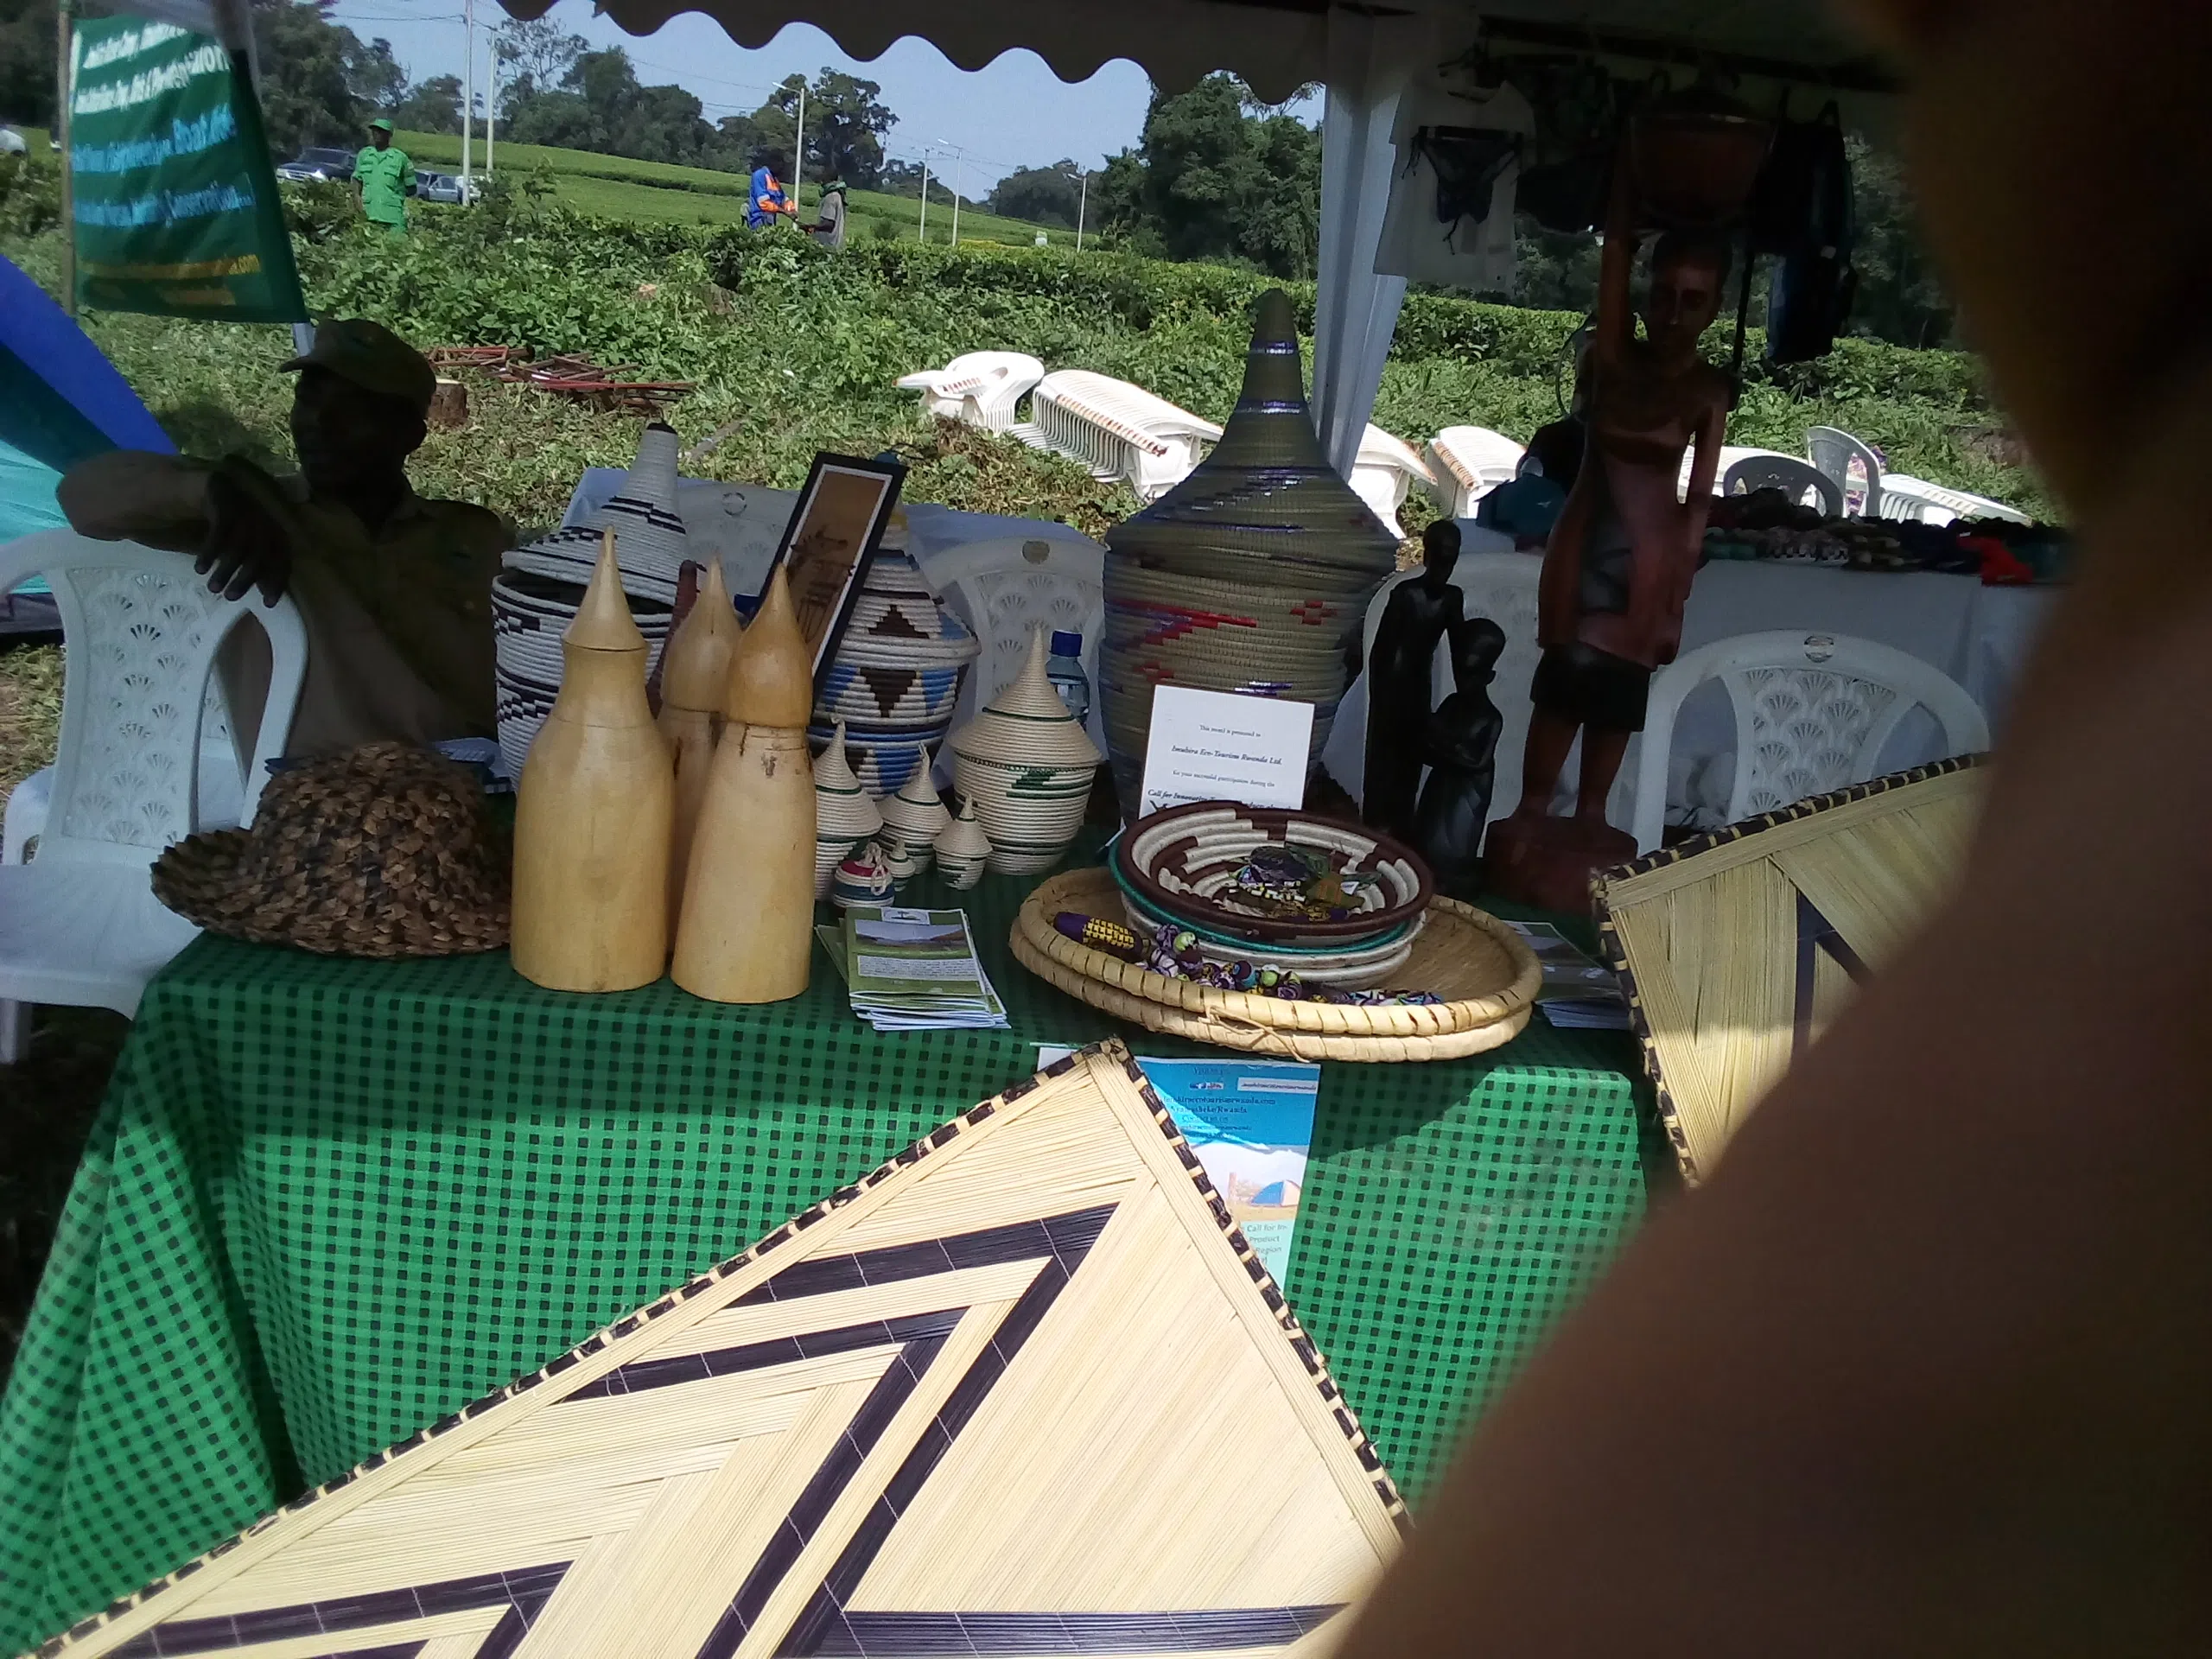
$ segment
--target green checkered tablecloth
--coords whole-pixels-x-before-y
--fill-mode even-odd
[[[287,1498],[525,1371],[748,1243],[946,1119],[1034,1070],[1036,1046],[1122,1035],[1139,1053],[1216,1053],[1116,1026],[1017,969],[1003,941],[1027,881],[992,879],[965,896],[925,883],[916,903],[966,902],[1014,1030],[879,1036],[849,1014],[836,972],[818,952],[807,995],[765,1009],[723,1009],[661,984],[605,998],[547,993],[518,978],[503,954],[428,963],[347,963],[203,937],[150,986],[86,1154],[0,1415],[0,1652],[22,1648],[207,1548]],[[1325,1066],[1287,1292],[1382,1452],[1416,1501],[1470,1407],[1479,1408],[1640,1216],[1644,1198],[1632,1046],[1624,1036],[1554,1032],[1540,1020],[1504,1050],[1456,1063]]]

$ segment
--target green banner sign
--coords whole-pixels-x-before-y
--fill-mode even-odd
[[[75,29],[71,65],[70,150],[79,306],[238,321],[299,321],[308,316],[282,214],[260,113],[243,60],[215,40],[162,22],[128,17],[79,21]]]

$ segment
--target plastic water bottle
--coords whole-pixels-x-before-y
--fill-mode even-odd
[[[1091,702],[1091,688],[1079,661],[1083,641],[1079,632],[1056,629],[1051,635],[1047,676],[1065,705],[1079,723],[1086,720]]]

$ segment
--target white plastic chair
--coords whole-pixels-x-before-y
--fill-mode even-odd
[[[1719,448],[1711,487],[1712,493],[1716,497],[1726,493],[1725,481],[1732,469],[1746,462],[1762,458],[1799,461],[1799,457],[1787,456],[1779,452],[1749,446],[1725,445]],[[1687,500],[1696,456],[1694,445],[1685,449],[1677,479],[1677,494],[1680,499]]]
[[[1852,517],[1881,516],[1884,465],[1871,446],[1849,433],[1828,426],[1814,426],[1807,433],[1808,454],[1813,466],[1836,484],[1843,494],[1846,512]]]
[[[283,754],[307,664],[306,632],[289,599],[269,609],[212,595],[184,556],[54,530],[0,546],[0,592],[36,574],[52,585],[64,632],[65,688],[59,744],[42,819],[33,831],[10,804],[8,850],[13,857],[35,831],[39,843],[34,861],[0,868],[0,1059],[20,1058],[27,1023],[22,1006],[38,1002],[110,1007],[133,1015],[147,981],[200,931],[154,899],[147,872],[158,853],[197,829],[250,821],[271,758]],[[251,757],[212,744],[207,721],[219,646],[250,614],[266,630],[270,647],[270,683]],[[202,777],[211,765],[233,768],[236,787]],[[213,802],[216,823],[202,816]]]
[[[1907,475],[1890,474],[1883,477],[1880,495],[1883,518],[1942,524],[1960,519],[1995,518],[2024,524],[2031,522],[2030,516],[2007,505],[1967,492],[1958,491]]]
[[[1676,719],[1688,696],[1707,679],[1720,679],[1732,703],[1737,728],[1734,778],[1726,820],[1736,822],[1874,777],[1886,741],[1911,708],[1925,705],[1942,727],[1948,754],[1978,753],[1990,743],[1987,721],[1970,695],[1942,672],[1905,652],[1860,638],[1787,631],[1734,635],[1692,651],[1655,675],[1651,681],[1637,779],[1633,829],[1640,852],[1650,852],[1661,844],[1667,804],[1669,756]]]
[[[1096,666],[1104,620],[1103,583],[1104,549],[1096,543],[1056,539],[1008,537],[959,545],[921,556],[918,562],[925,577],[977,635],[982,648],[953,718],[962,724],[1016,678],[1026,661],[1033,628],[1077,631],[1084,636],[1081,661],[1092,684],[1094,725],[1099,707]]]
[[[1135,385],[1089,371],[1064,369],[1044,376],[1032,398],[1033,421],[1009,428],[1011,434],[1034,447],[1063,454],[1084,465],[1102,480],[1126,480],[1142,500],[1154,499],[1189,475],[1222,429]]]
[[[1830,427],[1814,427],[1808,430],[1808,450],[1815,467],[1840,485],[1853,516],[1877,516],[1890,519],[1942,524],[1961,518],[1996,518],[2020,524],[2031,523],[2031,516],[2007,504],[1907,475],[1887,472],[1870,446],[1849,434]]]
[[[988,429],[1004,431],[1014,426],[1019,402],[1033,390],[1045,375],[1043,365],[1034,357],[1014,352],[982,351],[958,355],[941,369],[902,376],[896,383],[900,389],[921,391],[925,407],[934,415]]]
[[[1388,431],[1370,423],[1366,427],[1348,484],[1392,533],[1402,540],[1405,533],[1396,514],[1414,484],[1432,487],[1435,480],[1418,452]]]
[[[1843,493],[1839,484],[1806,462],[1784,455],[1762,454],[1747,456],[1729,465],[1720,479],[1719,495],[1747,494],[1769,486],[1783,489],[1793,505],[1807,505],[1807,496],[1816,496],[1819,508],[1830,519],[1843,517]]]
[[[1460,425],[1440,429],[1425,446],[1432,494],[1443,515],[1455,518],[1472,517],[1477,502],[1492,489],[1515,477],[1525,452],[1524,447],[1500,433],[1479,426]]]

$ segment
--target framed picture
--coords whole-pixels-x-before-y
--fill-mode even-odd
[[[823,453],[817,454],[762,587],[763,594],[778,565],[785,569],[800,630],[810,648],[814,672],[818,680],[850,618],[866,571],[902,486],[906,468],[893,461],[861,459]]]

